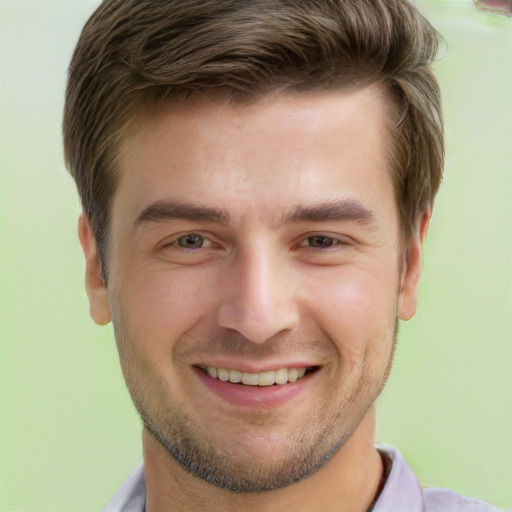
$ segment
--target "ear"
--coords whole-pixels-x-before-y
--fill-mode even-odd
[[[402,320],[408,320],[413,317],[417,309],[419,286],[421,276],[423,255],[422,257],[424,239],[428,230],[431,217],[431,210],[427,209],[418,220],[404,256],[398,305],[398,317]]]
[[[104,325],[110,322],[111,318],[111,312],[108,297],[107,288],[101,274],[99,258],[96,241],[91,226],[86,216],[83,212],[79,217],[78,226],[78,233],[81,245],[84,253],[86,266],[85,285],[90,307],[90,315],[95,322],[100,325]]]

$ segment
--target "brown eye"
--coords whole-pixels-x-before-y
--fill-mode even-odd
[[[205,238],[197,234],[191,233],[179,237],[176,241],[178,246],[187,249],[196,249],[203,248],[205,244]]]
[[[307,238],[306,242],[308,247],[319,249],[325,249],[333,247],[337,244],[337,240],[331,237],[319,235],[318,235]]]

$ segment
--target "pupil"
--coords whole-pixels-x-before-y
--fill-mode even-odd
[[[311,239],[310,244],[311,246],[319,248],[325,248],[330,247],[333,245],[333,241],[331,238],[324,236],[316,236]]]
[[[178,242],[181,247],[188,248],[200,248],[202,245],[203,241],[202,237],[198,235],[190,234],[191,235],[186,235],[180,238]]]

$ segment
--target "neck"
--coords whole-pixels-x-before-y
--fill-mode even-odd
[[[216,511],[229,512],[243,510],[247,512],[266,512],[286,510],[297,512],[365,512],[371,505],[378,491],[382,472],[382,461],[374,445],[375,439],[375,410],[372,406],[352,435],[338,452],[318,471],[306,478],[285,488],[261,493],[233,493],[213,486],[188,473],[172,458],[158,441],[146,430],[143,437],[146,484],[146,512],[154,512]]]

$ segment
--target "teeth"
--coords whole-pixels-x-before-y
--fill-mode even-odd
[[[217,370],[217,378],[222,381],[228,381],[229,379],[229,373],[226,369],[220,368],[218,369]]]
[[[285,368],[281,368],[276,372],[275,379],[275,383],[278,384],[286,384],[288,381],[288,370]]]
[[[259,374],[255,373],[242,372],[242,383],[246,385],[255,386],[259,385]]]
[[[298,375],[297,374],[297,369],[293,368],[289,370],[288,371],[288,381],[291,382],[296,382],[297,380]]]
[[[237,370],[230,370],[229,373],[229,382],[234,383],[238,383],[242,382],[242,372],[241,372]]]
[[[274,384],[275,380],[275,372],[273,371],[265,371],[267,372],[262,372],[258,374],[256,374],[258,377],[258,385],[261,386],[270,386]]]
[[[266,371],[257,373],[243,372],[232,369],[230,370],[208,366],[201,368],[211,377],[225,382],[240,383],[250,386],[271,386],[275,384],[279,385],[283,385],[289,382],[292,383],[304,377],[306,373],[306,368],[282,368],[276,371]]]

